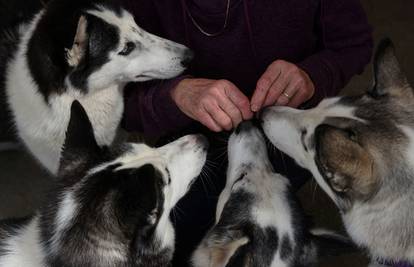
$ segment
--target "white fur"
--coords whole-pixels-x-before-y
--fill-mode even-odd
[[[44,255],[52,256],[60,251],[62,244],[63,233],[72,225],[78,214],[81,203],[76,202],[75,194],[82,189],[85,182],[93,174],[103,170],[110,165],[115,164],[121,165],[116,171],[125,169],[138,168],[146,164],[151,164],[162,173],[166,184],[164,188],[164,208],[156,229],[155,237],[161,248],[173,249],[175,245],[175,234],[173,226],[170,220],[170,211],[186,193],[190,185],[200,173],[205,162],[207,153],[205,144],[201,137],[196,135],[188,135],[160,148],[152,148],[142,144],[131,144],[131,150],[115,160],[97,167],[88,172],[86,176],[62,194],[57,209],[50,246],[51,250],[43,252],[39,234],[40,229],[38,216],[34,218],[29,224],[21,228],[16,235],[8,237],[3,248],[8,252],[0,257],[0,267],[44,267]],[[98,258],[97,266],[108,266],[115,260],[126,260],[129,252],[124,246],[102,236],[96,236],[93,232],[89,232],[86,237],[99,243],[98,251],[94,251]],[[168,184],[169,174],[172,182]]]
[[[0,267],[45,267],[44,263],[42,247],[40,244],[38,221],[38,218],[34,218],[31,223],[20,229],[17,235],[8,238],[6,242],[5,249],[11,252],[0,258]]]
[[[413,203],[413,195],[405,192],[389,192],[387,198],[372,200],[368,203],[355,201],[352,208],[341,214],[348,233],[356,244],[369,249],[372,259],[391,259],[410,260],[414,258],[414,249],[407,249],[412,236],[412,221],[407,214],[411,214],[412,207],[406,203]],[[311,171],[318,183],[329,196],[338,204],[339,199],[322,176],[316,165],[314,148],[305,150],[301,141],[301,131],[306,129],[307,133],[304,143],[310,145],[309,136],[313,136],[315,128],[319,125],[328,117],[336,117],[347,118],[361,122],[365,121],[355,117],[354,112],[354,107],[340,105],[336,100],[329,99],[323,101],[319,106],[311,110],[303,111],[277,107],[272,108],[263,115],[263,127],[266,134],[274,145],[293,158],[303,167]],[[408,138],[409,142],[405,148],[404,152],[409,164],[414,167],[414,131],[406,126],[398,126]],[[395,234],[397,231],[406,231],[406,234]],[[412,186],[405,189],[412,192]],[[385,177],[392,180],[397,177]],[[405,164],[405,162],[398,162],[397,164]],[[374,262],[371,266],[377,266]]]
[[[411,166],[413,169],[414,167],[414,129],[407,126],[401,125],[399,127],[402,131],[408,138],[409,140],[409,144],[406,148],[405,155],[406,158],[410,164],[408,165]]]
[[[349,234],[356,243],[360,245],[369,247],[372,258],[376,259],[391,258],[397,258],[402,260],[407,259],[414,259],[414,248],[412,247],[407,250],[401,237],[405,237],[407,235],[394,235],[393,233],[397,227],[400,229],[413,230],[411,222],[401,221],[400,218],[407,218],[404,215],[411,213],[412,207],[405,203],[412,203],[414,196],[411,194],[400,194],[379,203],[372,203],[368,206],[363,203],[356,203],[350,211],[343,215],[344,223]],[[414,169],[414,129],[401,125],[399,127],[409,140],[408,144],[405,148],[405,157],[410,164],[408,166]],[[377,210],[389,211],[390,216],[384,216],[384,214],[376,212]],[[399,244],[399,246],[394,245]]]
[[[183,68],[180,63],[184,47],[145,32],[136,25],[131,15],[125,10],[120,18],[111,11],[101,8],[90,13],[112,24],[120,29],[121,41],[116,50],[110,53],[110,60],[88,78],[89,91],[86,95],[73,86],[70,81],[66,79],[67,90],[61,94],[51,95],[46,103],[44,97],[39,92],[38,86],[33,79],[28,64],[26,54],[28,50],[28,43],[45,11],[41,11],[24,29],[21,34],[21,41],[13,58],[8,64],[6,79],[6,91],[8,102],[13,114],[17,132],[19,136],[30,151],[52,174],[56,174],[59,166],[61,151],[70,115],[70,106],[74,100],[78,100],[85,109],[91,121],[97,141],[99,145],[108,145],[112,143],[123,112],[123,86],[129,81],[142,81],[157,78],[170,78],[182,72]],[[144,45],[143,52],[136,51],[127,56],[118,55],[127,41],[139,42]]]
[[[59,204],[55,226],[55,231],[52,237],[51,254],[56,253],[60,246],[61,235],[67,228],[75,218],[77,213],[78,203],[75,202],[72,191],[68,191],[62,196],[62,200]]]
[[[257,129],[252,129],[247,132],[232,135],[229,141],[228,149],[229,163],[227,174],[226,186],[219,198],[216,214],[216,224],[219,222],[222,212],[232,193],[242,191],[250,193],[254,196],[252,206],[248,207],[250,211],[249,220],[263,229],[270,227],[276,230],[279,237],[288,236],[290,240],[294,240],[294,231],[292,218],[290,209],[285,198],[288,182],[286,178],[273,172],[268,157],[266,148],[263,137]],[[210,248],[205,246],[203,241],[195,252],[192,259],[195,266],[200,267],[211,267]],[[282,267],[287,266],[287,262],[282,260],[278,249],[272,259],[271,267]],[[244,178],[236,183],[236,181],[244,173]],[[245,243],[250,242],[247,238]]]
[[[294,159],[302,167],[309,169],[325,192],[336,202],[336,197],[332,190],[320,174],[314,161],[315,153],[312,149],[306,152],[302,144],[302,138],[301,133],[304,129],[308,133],[304,137],[304,143],[309,145],[309,139],[314,132],[315,128],[328,117],[339,117],[352,119],[365,122],[354,115],[354,108],[349,106],[337,105],[339,98],[331,98],[323,101],[314,109],[304,111],[285,107],[272,107],[264,113],[263,120],[263,128],[267,136],[276,147]],[[283,114],[280,116],[273,116],[273,114]]]
[[[184,196],[188,189],[189,184],[199,175],[206,159],[206,153],[200,142],[199,136],[195,135],[189,135],[181,138],[160,148],[153,148],[143,144],[133,144],[132,149],[123,156],[113,161],[97,167],[89,172],[89,175],[105,169],[108,165],[121,164],[117,171],[127,169],[138,168],[146,164],[151,164],[156,167],[159,171],[163,173],[163,178],[167,179],[168,176],[167,169],[171,177],[171,184],[165,186],[164,193],[164,211],[156,229],[157,235],[163,247],[170,247],[174,245],[175,235],[173,227],[169,217],[171,211],[178,201]],[[167,180],[163,181],[167,184]]]

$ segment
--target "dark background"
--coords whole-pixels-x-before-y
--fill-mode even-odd
[[[1,151],[1,142],[10,141],[11,131],[5,122],[4,100],[0,99],[0,155],[0,219],[16,216],[24,216],[30,214],[39,204],[44,191],[48,186],[51,179],[23,150]],[[398,55],[410,81],[414,81],[414,69],[410,67],[414,65],[414,24],[414,0],[362,0],[371,24],[374,28],[374,36],[377,43],[382,38],[386,36],[392,38],[396,46]],[[337,210],[321,190],[313,182],[309,182],[300,193],[302,201],[309,214],[313,215],[316,225],[336,229],[343,229]],[[346,256],[331,258],[320,265],[324,267],[352,267],[367,266],[367,262],[363,255],[350,255]],[[371,66],[368,66],[363,75],[354,78],[348,86],[344,89],[343,94],[357,94],[369,88],[371,83]]]

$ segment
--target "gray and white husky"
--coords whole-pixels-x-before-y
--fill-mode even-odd
[[[135,22],[133,16],[114,1],[104,0],[52,0],[28,21],[16,29],[9,29],[6,35],[0,38],[1,54],[8,59],[1,64],[7,64],[3,76],[7,99],[14,121],[18,135],[33,155],[53,174],[57,173],[61,150],[70,116],[70,105],[75,100],[81,102],[90,117],[98,144],[107,145],[113,141],[123,112],[123,86],[129,82],[140,82],[152,79],[165,79],[173,77],[181,73],[191,57],[191,53],[186,47],[150,34],[139,27]]]
[[[75,101],[72,107],[71,116],[62,153],[59,177],[46,199],[45,203],[33,217],[25,219],[0,221],[0,267],[164,267],[169,266],[174,250],[174,229],[169,218],[170,212],[180,198],[184,196],[201,171],[206,159],[207,145],[206,139],[198,135],[185,136],[160,148],[152,148],[142,144],[124,144],[110,149],[98,145],[89,119],[79,102]]]
[[[318,183],[339,207],[348,233],[357,244],[369,251],[373,260],[390,265],[400,263],[394,266],[412,266],[414,261],[414,91],[400,67],[391,40],[385,40],[380,45],[375,58],[374,66],[375,82],[372,90],[363,95],[354,97],[340,97],[323,100],[316,108],[308,110],[299,110],[283,107],[273,107],[266,110],[262,115],[264,131],[274,145],[297,161],[299,165],[310,170]]]
[[[239,126],[229,139],[228,151],[229,161],[226,186],[220,196],[216,213],[216,223],[203,240],[194,254],[192,260],[195,267],[305,267],[315,266],[319,257],[326,254],[353,250],[353,245],[345,237],[325,231],[320,230],[310,231],[305,215],[299,202],[290,187],[290,182],[286,177],[274,172],[268,157],[265,141],[259,130],[250,122],[245,122]]]

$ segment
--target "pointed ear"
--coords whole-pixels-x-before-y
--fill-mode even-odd
[[[201,244],[201,245],[196,251],[193,256],[193,262],[196,267],[202,266],[206,266],[225,267],[229,262],[232,257],[236,254],[237,250],[247,244],[249,240],[241,231],[237,230],[228,230],[224,233],[220,231],[216,232],[213,232],[207,236],[207,240]]]
[[[383,39],[380,43],[377,49],[374,59],[374,86],[371,94],[378,96],[382,96],[388,94],[397,95],[401,95],[401,91],[406,89],[408,85],[407,79],[400,65],[396,56],[394,45],[390,39]]]
[[[241,237],[243,238],[233,240],[227,243],[223,244],[223,246],[219,247],[213,247],[211,250],[211,255],[212,265],[210,266],[220,266],[225,267],[232,257],[236,252],[239,248],[245,245],[250,241],[247,237]]]
[[[81,15],[79,20],[78,23],[76,32],[72,46],[70,49],[66,49],[66,58],[69,65],[69,66],[73,67],[77,67],[78,66],[85,55],[88,47],[88,39],[89,39],[87,31],[87,20],[85,16]]]
[[[71,117],[67,129],[65,142],[61,154],[59,175],[64,175],[69,172],[77,170],[78,171],[82,171],[86,167],[88,162],[98,154],[100,153],[100,149],[96,141],[91,123],[86,112],[80,103],[76,100],[72,103],[71,110]]]
[[[326,177],[326,181],[335,192],[351,200],[360,199],[367,199],[375,192],[379,182],[375,174],[374,159],[367,149],[353,139],[358,138],[357,134],[346,128],[342,128],[343,126],[323,124],[316,127],[315,134],[317,153],[316,159],[320,171],[324,173]],[[337,123],[331,120],[330,123]]]

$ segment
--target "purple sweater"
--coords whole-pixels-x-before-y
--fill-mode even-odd
[[[295,63],[308,73],[315,85],[316,91],[314,96],[305,106],[315,106],[324,97],[337,95],[353,75],[361,73],[370,59],[373,45],[371,28],[359,0],[231,0],[229,23],[224,33],[216,37],[208,37],[199,32],[185,12],[183,6],[185,1],[193,16],[203,28],[210,32],[215,32],[221,29],[224,20],[227,1],[223,0],[124,0],[127,7],[134,15],[138,24],[150,32],[186,45],[193,49],[196,55],[192,66],[187,73],[171,80],[129,85],[125,94],[125,111],[123,125],[128,131],[140,131],[149,136],[160,136],[178,131],[188,126],[193,121],[180,111],[170,96],[171,89],[187,75],[195,77],[215,79],[226,79],[231,81],[250,97],[255,89],[257,81],[271,62],[280,59]]]

